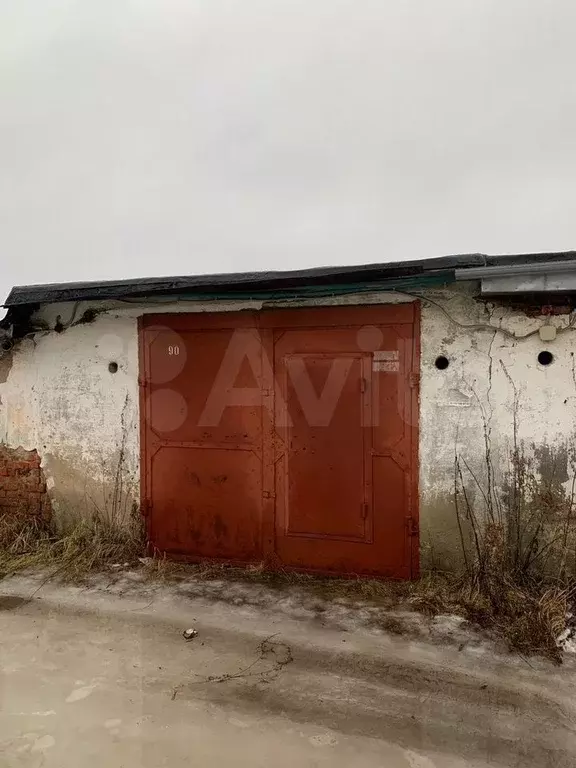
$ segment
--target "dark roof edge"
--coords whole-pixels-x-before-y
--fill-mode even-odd
[[[564,252],[489,256],[481,254],[466,254],[419,260],[354,266],[322,267],[300,270],[251,272],[173,277],[163,277],[95,282],[84,282],[23,286],[14,287],[3,305],[8,308],[69,301],[122,299],[127,298],[142,298],[152,295],[180,294],[193,291],[201,293],[217,290],[232,296],[237,292],[294,289],[306,285],[380,282],[392,278],[433,275],[441,273],[453,274],[455,270],[492,266],[504,266],[539,263],[550,261],[576,261],[576,251]]]

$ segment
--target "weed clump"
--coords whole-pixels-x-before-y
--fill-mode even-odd
[[[0,517],[0,575],[4,576],[34,568],[43,568],[65,580],[82,580],[87,574],[114,563],[135,562],[142,553],[144,544],[141,526],[137,520],[121,521],[94,512],[90,517],[76,521],[63,531],[58,531],[47,521],[10,515]]]

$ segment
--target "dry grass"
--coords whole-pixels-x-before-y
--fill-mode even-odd
[[[115,523],[95,513],[90,519],[82,520],[59,535],[47,523],[34,519],[17,519],[5,517],[0,518],[0,574],[4,576],[34,568],[45,568],[53,575],[69,581],[80,581],[89,573],[114,563],[135,563],[142,553],[143,543],[138,525]]]
[[[51,534],[49,526],[42,520],[35,518],[22,518],[10,516],[1,516],[0,521],[0,572],[2,576],[29,568],[36,567],[44,565],[51,542]]]
[[[446,613],[462,616],[477,626],[490,630],[506,641],[510,650],[525,655],[541,654],[557,663],[562,663],[562,651],[558,648],[556,640],[566,625],[566,615],[570,609],[570,603],[576,595],[576,590],[560,586],[547,586],[543,583],[517,584],[503,572],[492,578],[490,589],[477,580],[464,575],[458,576],[444,574],[425,577],[412,585],[409,602],[414,608],[430,615]]]
[[[539,595],[512,587],[505,595],[505,609],[494,617],[495,626],[507,639],[511,649],[526,655],[537,653],[547,656],[558,663],[562,663],[562,651],[557,647],[556,639],[566,625],[566,614],[569,608],[570,593],[566,589],[554,588],[547,589]]]
[[[136,563],[143,550],[143,541],[139,530],[131,525],[121,525],[95,517],[90,520],[80,522],[65,535],[56,539],[51,548],[52,559],[58,564],[59,575],[71,580],[79,580],[86,574],[112,564]]]

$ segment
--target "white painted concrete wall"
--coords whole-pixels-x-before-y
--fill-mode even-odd
[[[523,312],[475,301],[476,284],[458,284],[446,289],[425,292],[422,307],[422,338],[420,432],[420,486],[423,563],[442,565],[459,549],[454,504],[455,454],[466,462],[484,489],[488,488],[486,450],[488,444],[497,485],[509,466],[515,413],[518,441],[549,446],[561,458],[572,445],[576,413],[575,336],[572,329],[562,331],[554,342],[542,343],[537,329],[547,321],[542,317],[528,318]],[[56,513],[64,517],[97,508],[111,515],[128,515],[139,495],[139,439],[137,317],[145,312],[223,311],[241,308],[239,303],[181,303],[52,305],[43,309],[35,319],[53,328],[58,314],[65,325],[70,317],[79,318],[88,306],[104,310],[93,323],[73,326],[59,334],[52,331],[40,332],[16,345],[11,361],[0,364],[0,440],[11,446],[39,449]],[[410,296],[379,293],[313,301],[314,305],[410,301]],[[547,347],[556,357],[548,368],[538,365],[537,353]],[[438,371],[433,363],[442,354],[451,362],[446,370]],[[482,503],[480,490],[467,475],[471,497]],[[549,321],[563,330],[568,324],[567,316],[557,316]],[[118,362],[118,372],[112,375],[107,368],[110,361]],[[246,302],[241,306],[259,309],[262,303]],[[308,302],[283,302],[297,307]]]

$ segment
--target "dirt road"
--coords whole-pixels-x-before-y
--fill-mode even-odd
[[[257,609],[175,594],[162,588],[135,587],[122,596],[101,590],[46,586],[29,599],[38,587],[37,580],[20,578],[0,583],[0,766],[31,768],[135,768],[143,766],[259,767],[338,766],[401,768],[455,768],[493,766],[568,767],[576,763],[574,668],[555,668],[545,662],[499,657],[480,647],[437,646],[365,630],[349,632],[305,618],[288,617],[280,611]],[[181,632],[195,626],[199,636],[187,642]]]

